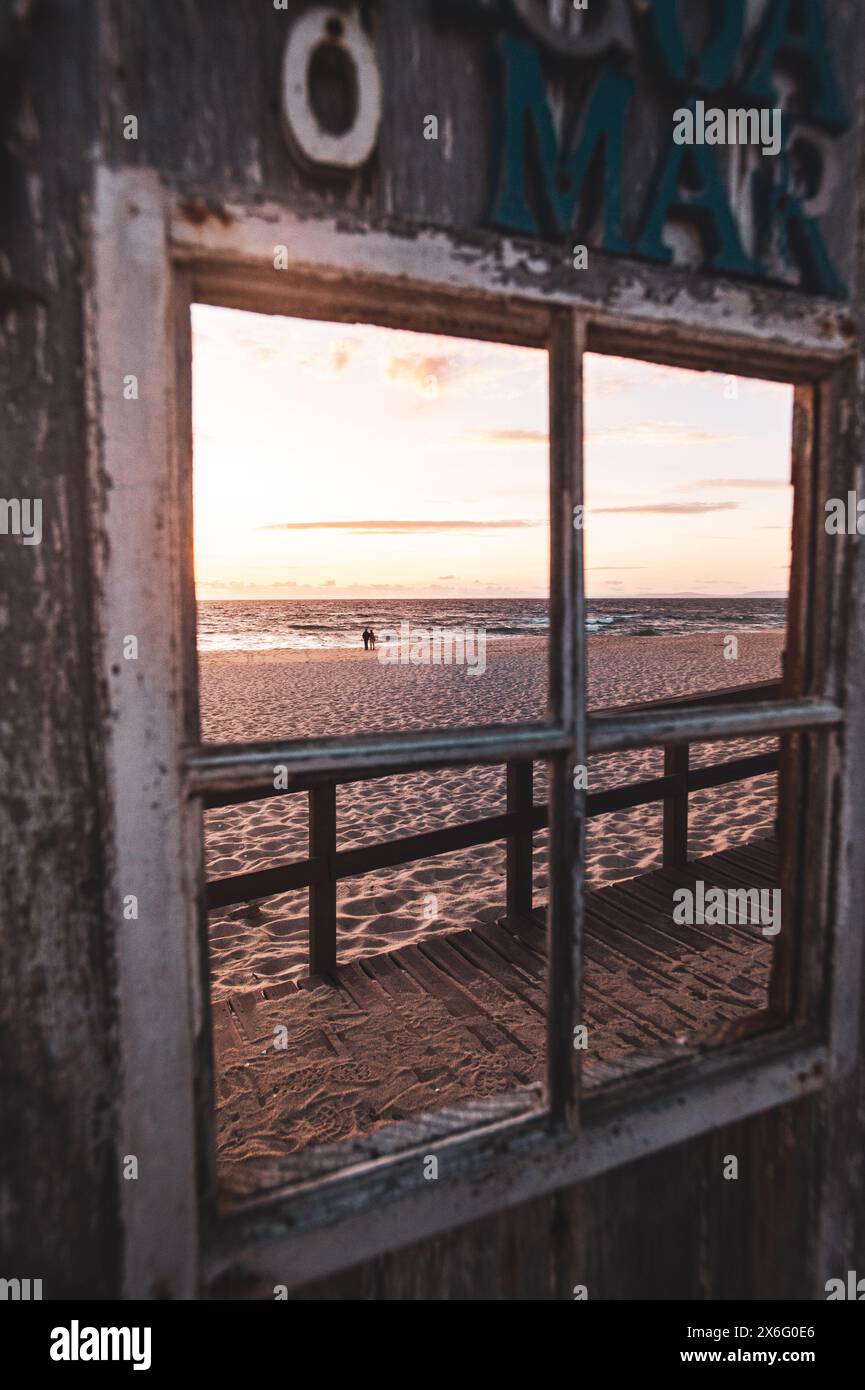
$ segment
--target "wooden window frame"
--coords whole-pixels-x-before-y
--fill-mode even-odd
[[[139,1181],[124,1184],[125,1290],[133,1298],[298,1285],[405,1243],[543,1194],[823,1087],[826,1071],[854,1057],[859,1002],[849,989],[860,944],[842,932],[848,974],[827,976],[824,964],[833,911],[850,898],[840,862],[828,808],[842,797],[845,682],[830,621],[850,580],[849,547],[821,543],[820,497],[842,494],[851,456],[841,405],[853,395],[853,355],[842,309],[779,293],[742,289],[734,318],[723,294],[652,296],[669,271],[647,270],[626,302],[611,312],[589,296],[576,273],[566,284],[542,267],[512,275],[519,249],[503,238],[494,257],[484,243],[431,229],[405,230],[306,214],[278,204],[215,206],[145,170],[97,171],[87,318],[93,552],[100,666],[106,693],[105,742],[112,866],[105,908],[116,923],[124,1072],[123,1145],[139,1159]],[[551,403],[551,712],[538,724],[252,745],[220,750],[199,748],[192,536],[190,305],[194,302],[548,347]],[[415,1150],[369,1162],[217,1214],[213,1169],[213,1108],[200,798],[205,791],[251,788],[279,761],[297,780],[336,767],[380,772],[506,761],[521,755],[550,762],[551,872],[547,1105],[435,1141],[440,1179],[426,1184]],[[582,502],[582,356],[587,349],[794,383],[795,566],[789,619],[796,681],[779,702],[679,712],[586,715],[581,534],[572,526],[572,508]],[[741,1043],[592,1095],[580,1104],[579,1052],[572,1047],[582,972],[581,891],[584,819],[571,771],[592,753],[672,740],[708,740],[756,733],[784,733],[782,776],[807,809],[787,872],[806,933],[793,931],[775,1001],[787,1022]],[[141,899],[140,921],[124,923],[121,902],[131,892]],[[139,375],[139,400],[123,400],[123,377]],[[272,269],[277,244],[289,247],[290,270]],[[122,659],[123,638],[139,637],[138,661]]]

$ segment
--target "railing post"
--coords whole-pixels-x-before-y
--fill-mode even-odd
[[[336,782],[325,782],[309,790],[309,825],[310,857],[324,859],[328,869],[325,881],[309,886],[309,975],[331,975],[336,970],[336,931],[337,925],[336,902],[336,881],[331,875],[336,849]]]
[[[507,916],[529,916],[532,910],[532,854],[533,836],[530,830],[507,838]],[[527,820],[531,816],[533,801],[533,763],[531,759],[520,759],[507,762],[507,812],[524,814]]]
[[[689,744],[664,745],[664,776],[676,776],[681,783],[672,795],[664,798],[663,811],[663,866],[668,867],[679,867],[687,864],[688,852],[688,800],[687,777],[689,766]]]

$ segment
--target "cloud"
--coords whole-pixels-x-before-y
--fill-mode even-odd
[[[620,404],[623,395],[627,392],[633,393],[681,383],[684,375],[692,379],[698,374],[659,364],[587,353],[585,368],[587,398],[591,401],[615,398]]]
[[[370,582],[363,587],[362,593],[409,593],[414,591],[419,586],[410,584],[398,583]]]
[[[257,529],[267,531],[342,531],[363,534],[405,534],[514,529],[533,527],[543,523],[514,519],[486,520],[462,520],[377,519],[373,520],[350,520],[269,524]]]
[[[390,357],[385,364],[383,374],[385,381],[393,385],[407,389],[412,389],[425,396],[435,398],[440,394],[442,388],[448,381],[453,371],[453,359],[443,355],[424,355],[417,352],[404,355]]]
[[[280,580],[262,583],[252,581],[222,580],[217,579],[213,580],[198,580],[197,589],[217,589],[221,591],[234,591],[245,592],[249,591],[297,588],[298,584],[294,581]]]
[[[357,353],[359,345],[354,339],[343,339],[332,344],[330,350],[330,364],[333,372],[336,376],[341,373]]]
[[[453,580],[457,577],[454,575],[443,575],[436,578],[441,581]]]
[[[259,363],[266,364],[279,361],[283,354],[277,346],[270,346],[247,340],[240,340],[237,347],[241,347]]]
[[[692,503],[671,503],[643,504],[609,507],[589,508],[594,514],[695,514],[699,515],[710,512],[737,510],[739,505],[734,502],[694,502]]]
[[[388,357],[383,367],[383,378],[388,383],[403,389],[412,390],[428,398],[434,399],[454,388],[488,381],[489,373],[482,365],[457,354],[428,354],[413,352]]]
[[[590,443],[640,443],[663,446],[679,445],[703,446],[740,443],[743,437],[739,434],[708,430],[680,421],[669,420],[665,421],[640,421],[629,425],[619,422],[605,426],[587,428],[587,438]]]
[[[662,389],[700,391],[710,396],[723,397],[729,382],[729,374],[678,367],[635,359],[588,353],[585,358],[585,371],[588,401],[615,399],[619,404],[626,393],[636,396],[650,392],[655,395]],[[792,393],[792,388],[786,384],[758,378],[736,377],[738,396],[777,396],[779,392]]]
[[[303,366],[319,377],[330,378],[341,375],[362,346],[358,340],[350,338],[332,340],[326,352],[303,360]]]
[[[715,478],[696,481],[693,486],[700,488],[719,487],[726,487],[740,489],[769,490],[787,490],[792,486],[788,481],[769,478]]]
[[[469,430],[462,437],[464,441],[471,444],[495,446],[506,445],[542,445],[547,446],[549,442],[549,433],[545,430],[535,430],[512,428],[506,428],[496,429],[492,428],[481,430]]]

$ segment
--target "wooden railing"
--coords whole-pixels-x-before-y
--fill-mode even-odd
[[[204,806],[208,809],[307,790],[309,798],[309,859],[211,880],[205,892],[209,911],[305,888],[309,890],[309,973],[328,974],[335,970],[337,929],[336,897],[338,880],[500,840],[507,841],[506,908],[508,915],[526,915],[532,911],[532,846],[534,834],[548,826],[548,806],[533,804],[533,760],[519,758],[508,762],[506,813],[340,852],[337,847],[336,786],[368,778],[347,773],[283,790],[257,789],[249,792],[205,795]],[[586,816],[592,817],[656,802],[663,801],[663,864],[669,867],[687,862],[689,793],[776,771],[779,763],[777,751],[690,769],[688,744],[664,745],[664,775],[586,795]],[[779,698],[781,681],[728,688],[707,694],[617,707],[615,713],[708,706]]]

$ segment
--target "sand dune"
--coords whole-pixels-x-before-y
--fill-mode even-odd
[[[205,653],[201,660],[202,733],[208,743],[541,719],[546,707],[546,643],[540,638],[515,638],[488,643],[486,673],[472,676],[462,667],[383,665],[372,652]],[[504,905],[505,845],[496,843],[344,881],[338,895],[340,959],[345,960],[499,915]],[[756,631],[739,636],[738,660],[724,660],[722,632],[680,637],[589,638],[589,702],[594,709],[778,677],[784,633]],[[338,789],[338,847],[345,849],[493,814],[505,810],[505,768],[483,767],[387,777]],[[211,959],[215,994],[307,973],[307,894],[299,891],[211,915]],[[209,876],[224,876],[307,857],[308,797],[299,793],[205,813],[206,862]],[[766,776],[691,796],[690,855],[710,854],[771,830],[775,812],[775,776]],[[661,807],[655,805],[593,819],[588,836],[588,881],[591,887],[633,875],[660,863]],[[661,750],[644,750],[594,759],[589,771],[592,791],[657,774],[662,770]],[[774,740],[759,739],[691,749],[695,765],[770,749]],[[546,835],[537,835],[534,856],[536,901],[546,899]],[[545,800],[545,771],[535,765],[535,800]]]

